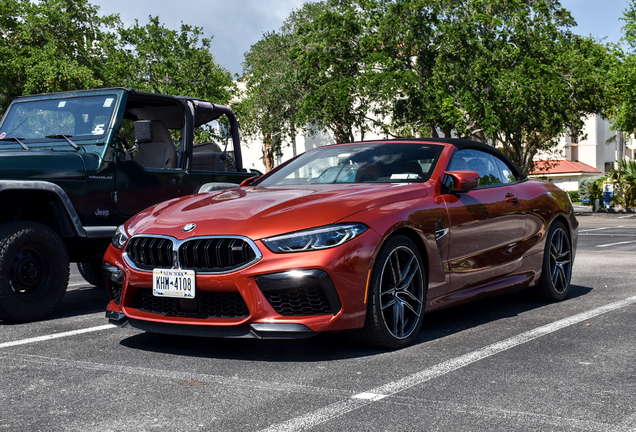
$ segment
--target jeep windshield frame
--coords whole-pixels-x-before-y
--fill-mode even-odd
[[[6,141],[17,137],[26,143],[46,143],[48,148],[53,143],[63,141],[59,145],[70,147],[63,136],[70,137],[79,145],[84,144],[95,144],[100,141],[104,142],[111,128],[121,95],[114,93],[88,95],[67,95],[49,98],[19,100],[11,104],[0,125],[0,140]]]

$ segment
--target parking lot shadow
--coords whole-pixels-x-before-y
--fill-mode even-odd
[[[61,304],[53,315],[48,319],[56,319],[90,314],[100,312],[104,312],[109,300],[106,289],[102,287],[98,287],[87,284],[84,286],[67,291]]]
[[[380,355],[383,351],[360,347],[352,343],[343,332],[321,334],[308,339],[293,340],[225,339],[169,335],[149,333],[139,333],[122,340],[120,344],[131,349],[162,353],[181,356],[273,362],[315,362]],[[531,310],[544,307],[546,303],[523,300],[517,291],[458,306],[426,314],[420,335],[416,341],[415,346],[499,320],[512,317]],[[566,301],[591,292],[591,288],[573,285]]]

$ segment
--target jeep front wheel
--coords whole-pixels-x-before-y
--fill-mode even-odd
[[[0,319],[6,322],[28,322],[42,319],[49,315],[58,307],[64,296],[67,288],[69,275],[69,260],[65,245],[55,231],[45,225],[34,222],[10,222],[0,226]]]

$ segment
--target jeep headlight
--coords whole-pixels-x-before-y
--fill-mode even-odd
[[[124,227],[124,225],[119,225],[121,226],[118,226],[112,238],[111,242],[114,247],[120,250],[123,248],[128,240],[128,236]]]
[[[276,253],[281,253],[320,250],[335,247],[345,243],[360,235],[368,229],[365,225],[358,223],[353,223],[349,224],[334,225],[310,229],[282,235],[263,239],[262,241],[269,250]]]

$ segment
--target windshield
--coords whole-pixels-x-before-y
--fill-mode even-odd
[[[400,183],[423,182],[428,180],[434,169],[443,148],[439,145],[392,143],[368,143],[351,145],[324,147],[306,153],[293,160],[257,184],[266,186],[277,185],[325,184],[340,183]]]
[[[80,139],[96,139],[105,135],[111,122],[117,99],[117,95],[101,95],[97,96],[71,97],[52,99],[27,101],[14,103],[7,114],[0,128],[0,139],[17,138],[21,140],[37,140],[47,138],[65,139],[63,136],[72,137],[76,140]]]

